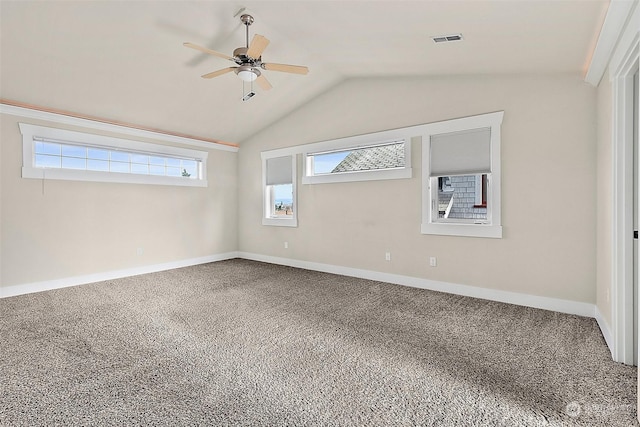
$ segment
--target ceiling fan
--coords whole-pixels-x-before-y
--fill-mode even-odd
[[[245,82],[251,82],[255,81],[263,90],[268,90],[273,87],[262,73],[262,70],[274,71],[305,75],[310,70],[305,66],[292,65],[262,62],[262,54],[270,42],[267,38],[259,34],[255,34],[249,45],[249,26],[254,22],[254,18],[250,15],[244,14],[239,17],[246,28],[246,47],[240,47],[234,50],[233,57],[189,42],[185,42],[184,46],[215,56],[234,62],[238,66],[225,68],[202,75],[202,77],[207,79],[219,76],[233,71]],[[242,99],[245,100],[256,94],[251,91]]]

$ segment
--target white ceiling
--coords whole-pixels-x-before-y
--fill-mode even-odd
[[[388,1],[13,1],[0,0],[0,97],[7,99],[208,138],[239,143],[345,79],[368,76],[438,76],[456,74],[511,74],[566,73],[584,75],[607,9],[608,0]],[[274,88],[242,103],[242,82],[232,73],[206,81],[199,76],[233,64],[227,61],[186,48],[181,43],[188,41],[231,55],[234,48],[244,45],[244,30],[235,14],[242,6],[256,18],[249,32],[265,35],[271,42],[263,54],[263,61],[309,66],[311,72],[305,76],[265,71]],[[462,32],[463,42],[433,44],[430,36]]]

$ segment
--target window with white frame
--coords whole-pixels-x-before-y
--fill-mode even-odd
[[[87,133],[20,123],[20,129],[23,136],[23,162],[22,177],[29,178],[149,184],[207,187],[206,162],[209,153],[189,149],[122,139]]]
[[[402,131],[387,131],[384,132],[315,143],[304,146],[303,156],[304,162],[303,184],[311,184],[341,182],[407,178],[411,178],[411,137],[404,135]]]
[[[423,139],[423,193],[422,234],[431,234],[498,238],[502,237],[500,197],[501,178],[500,169],[500,127],[502,122],[503,112],[497,112],[425,125]]]
[[[297,226],[297,209],[295,193],[296,173],[295,155],[287,155],[283,156],[266,152],[262,152],[263,170],[263,205],[264,212],[262,221],[263,225],[288,226],[293,227]]]

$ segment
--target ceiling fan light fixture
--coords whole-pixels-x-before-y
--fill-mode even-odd
[[[259,75],[259,71],[249,66],[241,66],[237,68],[236,73],[243,81],[248,82],[252,82],[256,80]]]

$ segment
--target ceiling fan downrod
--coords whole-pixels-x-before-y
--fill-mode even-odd
[[[249,46],[249,26],[254,22],[254,18],[251,15],[247,14],[243,14],[240,18],[241,22],[245,25],[246,33],[246,47],[248,50]]]

